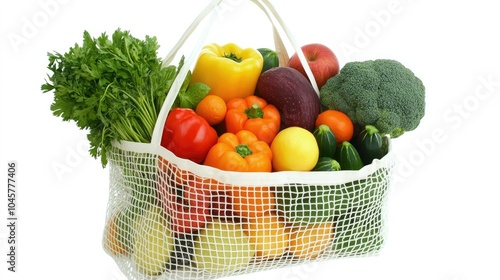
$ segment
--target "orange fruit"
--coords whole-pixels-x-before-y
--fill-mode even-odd
[[[289,244],[289,234],[284,222],[280,219],[278,215],[272,212],[267,212],[263,216],[247,219],[247,222],[242,223],[242,227],[245,233],[249,238],[251,243],[255,246],[256,252],[256,256],[264,258],[273,258],[281,256],[286,250]]]
[[[122,241],[123,237],[125,234],[123,231],[123,223],[126,223],[125,218],[122,213],[123,212],[118,212],[113,215],[109,221],[107,226],[105,235],[104,244],[105,249],[112,253],[114,255],[123,255],[127,253],[127,249],[126,245]]]
[[[303,227],[295,228],[290,232],[289,251],[294,257],[302,259],[314,259],[329,247],[332,241],[333,235],[333,223],[327,222],[328,223],[310,224]]]
[[[196,106],[195,111],[198,115],[202,117],[211,125],[216,125],[223,121],[225,117],[227,110],[226,102],[220,97],[216,95],[211,95],[209,94],[202,99]]]
[[[317,117],[315,125],[318,127],[322,124],[329,126],[336,138],[337,144],[339,144],[345,141],[349,141],[352,139],[354,131],[354,127],[353,123],[349,117],[344,113],[340,111],[336,110],[326,110],[321,113]]]

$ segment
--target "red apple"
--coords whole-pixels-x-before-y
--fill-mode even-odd
[[[339,65],[337,57],[331,49],[321,44],[316,43],[312,44],[304,45],[301,49],[304,54],[310,68],[316,81],[318,88],[321,88],[326,82],[330,78],[338,74],[339,70]],[[296,52],[289,60],[288,66],[297,70],[301,73],[307,78],[307,76]]]

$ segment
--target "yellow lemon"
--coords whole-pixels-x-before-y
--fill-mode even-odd
[[[318,145],[314,136],[310,131],[300,127],[288,127],[278,133],[271,144],[271,148],[273,155],[273,169],[276,171],[308,171],[312,170],[318,161],[319,153]]]

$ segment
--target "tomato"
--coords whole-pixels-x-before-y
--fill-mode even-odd
[[[354,132],[354,127],[353,123],[349,117],[344,113],[340,111],[336,110],[326,110],[319,114],[315,122],[316,128],[323,124],[327,125],[331,130],[335,136],[338,145],[345,141],[349,141],[352,139]]]

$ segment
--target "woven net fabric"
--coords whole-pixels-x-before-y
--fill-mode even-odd
[[[385,205],[389,187],[392,164],[380,165],[364,177],[333,184],[335,173],[330,171],[332,179],[321,183],[307,184],[303,182],[286,181],[287,176],[278,184],[274,179],[270,185],[235,184],[181,168],[176,162],[156,153],[131,151],[115,147],[107,154],[110,161],[110,192],[103,239],[104,250],[111,256],[128,279],[215,279],[317,261],[346,257],[376,255],[383,245],[385,232]],[[315,176],[314,172],[307,172],[300,176]]]

